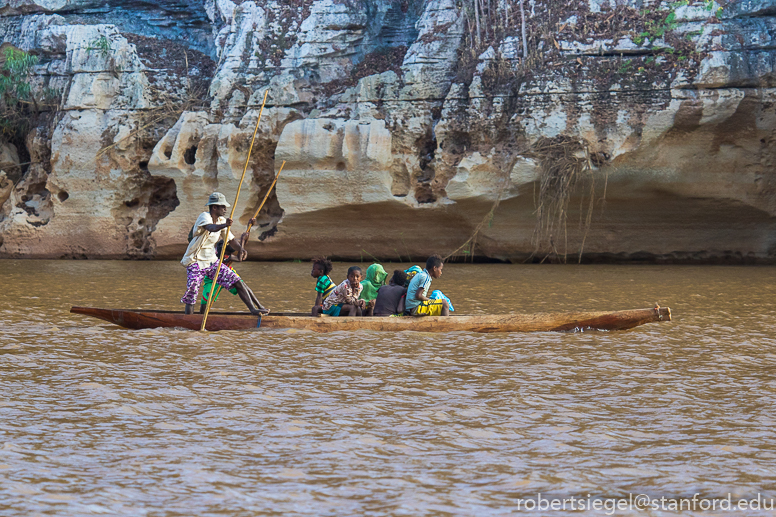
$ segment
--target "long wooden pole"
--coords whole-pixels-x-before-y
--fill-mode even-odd
[[[220,270],[227,245],[227,240],[229,233],[229,227],[225,227],[222,231],[223,244],[221,250],[217,267],[214,273],[210,296],[209,296],[200,329],[200,331],[204,331],[211,306],[212,306],[214,295],[218,278],[220,274]],[[266,89],[264,97],[249,149],[245,165],[237,191],[234,203],[233,203],[229,219],[233,218],[238,200],[240,195],[241,189],[249,164],[252,151],[268,94],[269,88]]]
[[[279,177],[286,162],[285,159],[282,163],[280,168],[268,190],[264,198],[257,209],[255,214],[251,220],[255,220],[258,216],[263,207],[267,200]],[[244,246],[248,239],[250,235],[251,229],[253,225],[249,221],[245,234],[246,234],[242,244]]]

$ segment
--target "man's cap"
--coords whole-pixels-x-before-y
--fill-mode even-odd
[[[228,207],[232,206],[227,202],[225,197],[221,192],[215,192],[210,195],[206,206],[214,205],[218,205]]]

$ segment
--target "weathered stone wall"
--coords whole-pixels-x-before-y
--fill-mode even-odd
[[[296,0],[292,1],[166,0],[158,3],[19,0],[0,0],[0,29],[4,42],[40,56],[33,82],[37,91],[54,92],[58,101],[43,109],[23,144],[4,143],[0,151],[0,256],[176,258],[185,250],[187,232],[210,192],[218,190],[234,198],[265,92],[269,92],[236,215],[243,225],[255,210],[282,161],[287,162],[249,248],[253,259],[307,258],[316,253],[351,259],[370,255],[399,260],[455,251],[476,232],[476,239],[458,253],[507,260],[555,260],[584,251],[584,260],[776,261],[776,180],[774,174],[776,1],[657,1],[651,0],[526,1],[526,48],[518,1],[500,0],[486,13],[475,13],[467,0]],[[561,214],[547,210],[550,201],[566,195]],[[558,173],[578,175],[567,190],[557,186],[573,178]]]

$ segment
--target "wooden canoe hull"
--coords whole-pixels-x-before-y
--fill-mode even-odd
[[[484,333],[503,332],[526,332],[592,330],[624,330],[651,322],[672,321],[669,307],[608,312],[581,312],[431,317],[316,317],[300,314],[272,314],[261,317],[260,328],[281,329],[301,329],[319,332],[366,330],[398,332],[403,331],[438,332],[464,331]],[[199,330],[202,322],[202,314],[185,315],[181,312],[125,310],[84,307],[72,307],[70,312],[98,318],[129,329],[144,329],[166,327]],[[207,331],[259,329],[259,317],[245,313],[216,313],[209,313],[206,327]]]

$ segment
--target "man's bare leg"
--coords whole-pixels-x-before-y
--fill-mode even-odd
[[[252,290],[241,279],[241,282],[245,287],[250,296],[253,303],[253,304],[261,310],[266,310],[268,314],[270,311],[263,306],[257,298]]]
[[[268,310],[265,308],[256,308],[253,303],[253,301],[248,293],[244,282],[241,281],[233,286],[237,289],[237,293],[238,295],[252,314],[257,315],[267,314]]]

